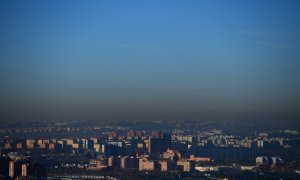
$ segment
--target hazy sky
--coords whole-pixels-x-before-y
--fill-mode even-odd
[[[56,0],[42,1],[24,1],[2,0],[0,6],[0,121],[17,120],[35,120],[40,118],[49,120],[110,119],[128,120],[133,119],[182,119],[187,118],[200,119],[207,116],[230,117],[272,117],[281,116],[299,117],[300,107],[300,1],[285,0],[267,1],[260,0],[238,1],[161,1],[66,1]]]

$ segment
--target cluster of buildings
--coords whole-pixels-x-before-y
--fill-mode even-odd
[[[29,163],[27,158],[23,155],[16,153],[12,152],[8,154],[6,155],[8,156],[2,157],[0,159],[0,163],[1,165],[0,170],[2,171],[1,174],[3,175],[4,171],[3,173],[4,170],[8,177],[8,178],[15,179],[28,179],[28,167]],[[0,175],[0,179],[5,178],[7,177],[1,177]]]
[[[255,137],[242,137],[224,134],[219,130],[214,130],[194,133],[182,131],[174,131],[171,133],[165,133],[158,131],[154,131],[150,132],[130,130],[122,133],[115,131],[109,131],[99,137],[55,138],[30,138],[18,139],[7,137],[1,138],[0,145],[2,154],[6,152],[23,152],[40,153],[45,155],[58,154],[62,155],[71,154],[75,156],[81,156],[87,152],[93,155],[82,165],[76,167],[94,171],[94,170],[111,169],[115,168],[124,169],[134,169],[140,171],[160,171],[164,172],[175,171],[185,172],[198,171],[218,171],[220,168],[236,168],[237,165],[240,170],[251,170],[262,165],[269,165],[276,166],[284,161],[278,157],[257,157],[260,150],[268,150],[274,148],[291,148],[299,145],[299,141],[292,141],[287,138],[269,138],[267,133],[262,133]],[[26,160],[12,157],[9,162],[9,177],[19,176],[26,177]],[[69,167],[67,160],[62,164],[57,163],[54,167]]]
[[[5,134],[23,134],[40,133],[55,133],[60,132],[60,133],[64,132],[68,133],[69,132],[80,131],[83,129],[90,129],[88,128],[70,127],[54,126],[52,127],[33,127],[27,128],[29,127],[17,128],[0,128],[0,133]]]

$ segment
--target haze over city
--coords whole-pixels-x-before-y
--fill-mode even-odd
[[[0,116],[1,122],[30,120],[29,121],[83,120],[87,119],[104,120],[155,120],[192,119],[196,120],[213,118],[218,119],[298,119],[300,110],[300,42],[300,1],[262,1],[254,0],[252,1],[182,1],[2,1],[0,7]]]
[[[300,179],[300,0],[232,0],[228,1],[206,0],[153,0],[149,1],[133,0],[87,0],[28,0],[24,1],[2,0],[0,4],[0,179],[15,180],[138,180],[247,179]]]

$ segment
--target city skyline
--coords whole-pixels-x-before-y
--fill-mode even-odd
[[[10,1],[1,1],[0,12],[0,122],[31,120],[72,120],[93,119],[116,120],[182,119],[229,118],[243,119],[247,118],[260,119],[299,119],[300,103],[300,50],[300,6],[299,1],[250,1],[246,2],[236,1],[227,2],[215,1],[151,1],[146,2],[136,1],[42,1],[28,1],[24,2]]]

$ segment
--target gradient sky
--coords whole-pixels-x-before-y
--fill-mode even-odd
[[[0,6],[0,121],[17,120],[62,120],[103,119],[107,120],[154,119],[182,119],[186,118],[201,119],[208,116],[227,117],[299,117],[300,107],[300,0],[287,0],[265,1],[260,0],[238,1],[96,1],[54,1],[26,1],[2,0]]]

